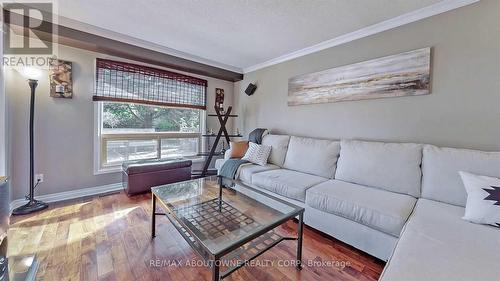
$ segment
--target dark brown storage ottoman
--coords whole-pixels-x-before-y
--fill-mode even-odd
[[[150,191],[151,187],[187,180],[191,180],[191,172],[192,160],[170,160],[166,161],[156,160],[152,161],[148,160],[146,161],[126,162],[122,164],[122,179],[125,191],[128,195],[132,195]]]

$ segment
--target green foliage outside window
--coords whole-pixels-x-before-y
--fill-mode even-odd
[[[114,103],[103,103],[103,129],[154,129],[155,132],[199,132],[200,120],[200,115],[199,110],[150,106],[136,104]]]

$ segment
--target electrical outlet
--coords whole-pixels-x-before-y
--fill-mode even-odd
[[[42,174],[36,174],[35,177],[35,184],[38,183],[42,183],[44,180],[44,175]]]

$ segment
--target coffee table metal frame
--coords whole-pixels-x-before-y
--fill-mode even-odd
[[[153,192],[152,193],[151,235],[153,240],[156,236],[156,216],[166,216],[169,220],[190,245],[195,250],[205,259],[208,260],[212,271],[212,280],[214,281],[223,279],[252,260],[256,258],[279,243],[284,240],[297,240],[296,257],[296,269],[302,270],[302,254],[303,232],[303,220],[304,208],[295,205],[256,189],[236,180],[231,180],[232,182],[252,191],[268,197],[278,202],[293,208],[293,211],[288,213],[285,217],[273,223],[266,226],[262,229],[240,239],[235,241],[220,251],[213,253],[202,243],[196,235],[180,218],[176,216],[174,211]],[[220,272],[221,258],[248,243],[271,231],[277,227],[298,216],[297,233],[297,237],[281,237],[243,262],[236,266],[230,268],[224,272]],[[222,196],[223,192],[222,177],[218,176],[219,196],[218,194],[219,211],[221,211],[223,200]],[[164,213],[156,212],[157,200],[166,212]],[[189,237],[193,238],[198,241],[193,242]]]

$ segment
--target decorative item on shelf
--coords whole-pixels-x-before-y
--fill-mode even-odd
[[[240,128],[236,128],[236,135],[241,136],[239,129]]]
[[[72,98],[73,93],[72,82],[72,62],[56,59],[49,59],[49,72],[50,92],[50,96],[56,98]]]
[[[27,214],[47,208],[48,204],[41,201],[35,200],[34,195],[34,191],[37,186],[39,182],[35,183],[34,174],[34,125],[35,103],[35,90],[38,85],[38,81],[37,79],[41,77],[41,70],[34,68],[24,68],[22,74],[28,79],[28,83],[31,91],[30,110],[29,137],[30,170],[29,171],[29,193],[25,198],[29,201],[25,204],[13,210],[12,215],[22,215]]]
[[[369,99],[408,96],[413,96],[430,94],[430,73],[431,47],[420,49],[358,63],[334,68],[310,74],[300,75],[289,79],[288,86],[288,106]]]
[[[225,141],[222,141],[222,145],[221,152],[220,150],[221,155],[224,155],[226,151]]]

